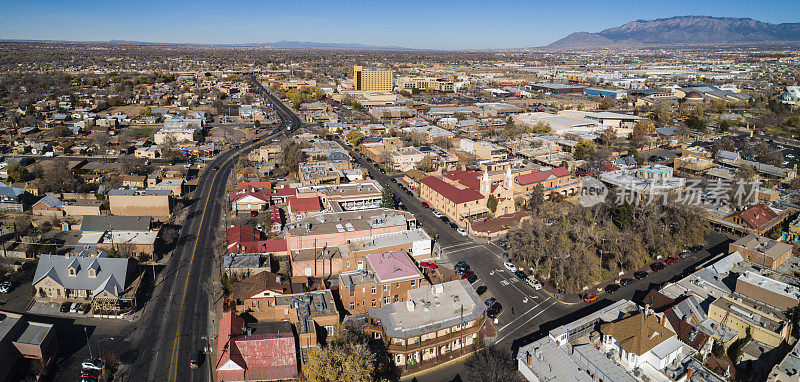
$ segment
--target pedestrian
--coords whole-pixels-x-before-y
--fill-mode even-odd
[[[512,315],[515,315],[515,309],[512,305]]]

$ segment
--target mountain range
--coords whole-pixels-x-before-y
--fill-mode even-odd
[[[596,33],[575,32],[543,48],[552,49],[604,48],[617,48],[682,44],[691,45],[738,44],[759,43],[800,42],[800,23],[788,23],[774,24],[747,18],[715,17],[708,16],[678,16],[651,20],[637,20]]]

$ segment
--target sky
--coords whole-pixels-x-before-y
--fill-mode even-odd
[[[745,17],[772,23],[800,22],[800,0],[659,1],[645,0],[630,1],[600,0],[543,1],[471,0],[452,1],[430,0],[381,1],[341,0],[259,0],[128,1],[112,0],[99,1],[1,0],[0,5],[0,39],[94,41],[122,40],[154,42],[227,44],[272,42],[281,40],[349,43],[427,49],[495,49],[533,47],[546,45],[573,32],[596,32],[635,20],[690,15]]]

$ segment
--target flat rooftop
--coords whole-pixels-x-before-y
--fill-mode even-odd
[[[335,212],[322,214],[296,221],[287,225],[287,235],[296,236],[317,235],[335,233],[340,233],[365,230],[403,225],[407,225],[407,221],[417,221],[410,212],[394,210],[386,208],[377,208],[368,210],[356,211]]]
[[[453,326],[463,321],[470,321],[481,317],[486,308],[485,303],[466,280],[458,280],[410,290],[407,301],[388,305],[368,311],[369,317],[377,319],[382,323],[387,336],[404,338],[413,337]]]
[[[800,300],[800,288],[750,271],[746,271],[738,277],[737,282],[744,282],[792,299]]]
[[[410,244],[417,241],[426,240],[432,240],[428,233],[423,230],[424,229],[417,229],[409,230],[393,233],[375,235],[362,239],[352,240],[349,245],[349,249],[352,251],[365,251],[397,246],[406,244]]]
[[[33,322],[28,322],[27,326],[23,332],[15,342],[27,344],[37,345],[41,345],[43,341],[46,336],[50,331],[52,329],[52,325],[48,324]]]
[[[401,281],[422,278],[421,272],[406,253],[401,251],[390,252],[371,254],[366,256],[367,262],[378,280],[383,283]]]

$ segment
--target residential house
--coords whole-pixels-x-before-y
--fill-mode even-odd
[[[108,195],[111,214],[122,216],[149,216],[161,220],[167,220],[171,214],[170,191],[166,190],[138,189],[120,188],[109,191]]]
[[[302,284],[292,283],[290,278],[266,271],[249,276],[238,282],[234,283],[230,299],[236,303],[237,311],[248,312],[257,316],[259,312],[268,308],[276,306],[275,298],[280,296],[302,292]]]
[[[575,176],[565,167],[558,167],[554,168],[542,168],[537,171],[516,176],[514,180],[514,195],[530,196],[537,186],[541,185],[545,198],[549,198],[553,194],[558,193],[564,195],[572,195],[580,192],[580,180]]]
[[[50,194],[43,197],[31,206],[31,210],[34,215],[47,216],[60,217],[64,215],[64,209],[65,203],[56,196],[52,194]]]

